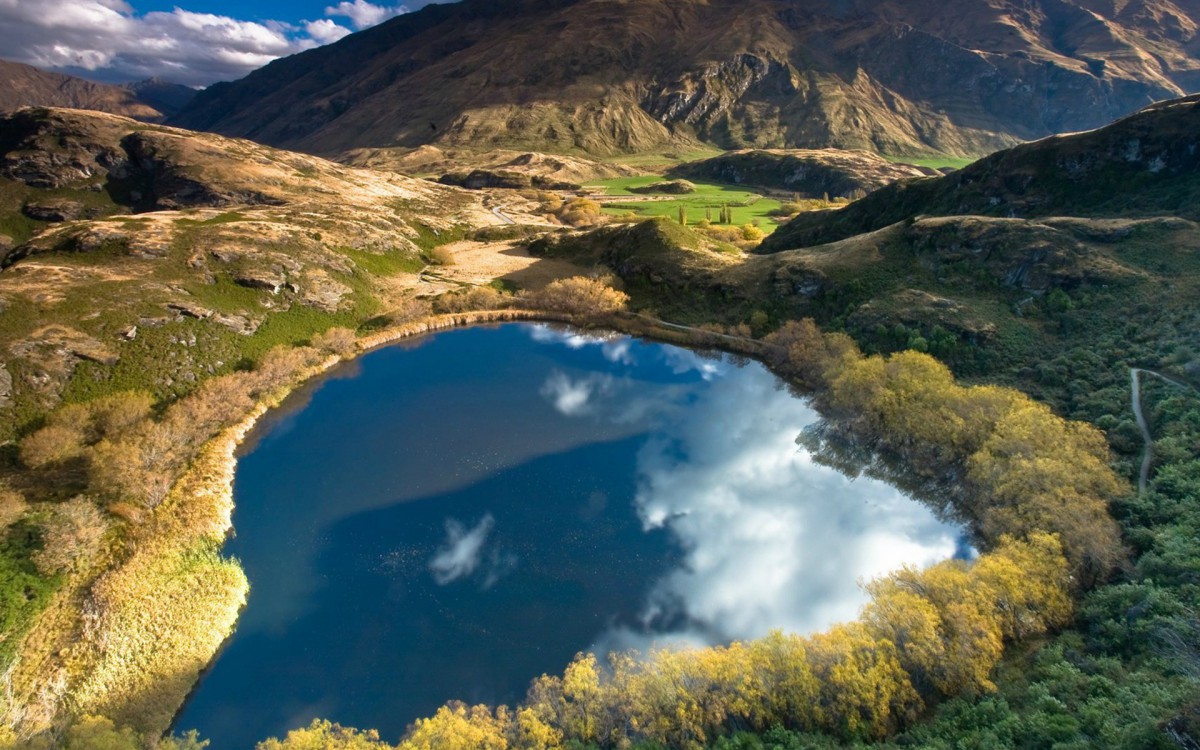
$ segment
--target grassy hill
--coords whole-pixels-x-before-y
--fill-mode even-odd
[[[802,215],[765,242],[760,252],[772,252],[839,240],[923,215],[947,216],[968,214],[997,217],[1028,218],[1061,215],[1103,217],[1163,215],[1197,218],[1197,169],[1200,163],[1194,135],[1200,122],[1200,97],[1195,96],[1156,104],[1109,126],[1085,133],[1053,137],[993,154],[948,176],[890,185],[830,215]]]

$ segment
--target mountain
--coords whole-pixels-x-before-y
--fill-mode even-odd
[[[467,0],[458,4],[428,6],[326,46],[276,61],[239,81],[211,86],[175,117],[174,124],[317,153],[332,153],[363,147],[462,145],[603,154],[656,150],[701,141],[724,148],[855,148],[899,155],[931,153],[975,155],[1056,133],[1093,128],[1161,99],[1184,95],[1200,86],[1200,0],[961,0],[952,9],[935,0],[602,0]]]
[[[99,83],[68,75],[46,71],[16,62],[0,60],[0,111],[11,111],[26,106],[39,106],[94,110],[151,122],[158,122],[179,109],[186,100],[179,89],[189,92],[188,98],[196,92],[185,87],[154,80],[120,86]]]
[[[974,215],[1009,218],[1061,216],[1109,217],[1171,215],[1200,220],[1197,202],[1200,198],[1200,95],[1155,104],[1129,117],[1095,131],[1052,137],[999,152],[945,177],[895,183],[839,210],[801,215],[777,231],[759,247],[762,253],[834,242],[920,216]]]
[[[168,82],[156,77],[124,84],[120,87],[130,92],[140,101],[154,108],[167,117],[175,115],[186,106],[197,93],[196,89],[180,84]]]

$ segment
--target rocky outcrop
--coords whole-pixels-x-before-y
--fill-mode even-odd
[[[649,194],[655,194],[684,195],[696,192],[696,185],[687,180],[680,179],[661,182],[657,182],[649,185],[629,188],[630,192]]]
[[[474,190],[497,188],[504,189],[579,190],[581,185],[540,175],[501,169],[474,169],[469,171],[454,171],[441,176],[438,181],[442,184],[462,187]]]
[[[80,202],[61,198],[27,202],[21,210],[25,215],[35,220],[49,222],[60,222],[76,220],[84,215],[84,207]]]

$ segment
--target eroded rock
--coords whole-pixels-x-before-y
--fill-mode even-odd
[[[50,198],[26,203],[22,210],[26,216],[37,221],[54,222],[75,221],[84,215],[85,208],[83,204],[77,201],[59,198]]]

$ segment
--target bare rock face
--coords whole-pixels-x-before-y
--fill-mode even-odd
[[[0,175],[18,181],[35,188],[56,189],[83,184],[101,184],[111,174],[123,176],[128,157],[118,144],[125,128],[122,120],[99,117],[76,116],[66,110],[30,109],[20,110],[0,119]]]
[[[991,340],[996,336],[998,329],[994,323],[970,314],[967,306],[955,300],[935,295],[920,289],[907,289],[899,292],[885,304],[865,303],[849,316],[848,323],[856,328],[869,330],[881,325],[890,326],[899,323],[921,327],[941,326],[960,338],[977,344]]]
[[[200,320],[208,319],[214,315],[213,311],[196,303],[184,300],[168,303],[167,308],[184,316]]]
[[[328,312],[336,312],[341,306],[342,301],[352,290],[346,285],[331,278],[326,272],[319,270],[311,270],[304,273],[300,286],[300,301],[304,304]]]
[[[465,171],[454,171],[441,176],[438,181],[442,184],[458,186],[474,190],[494,188],[510,189],[575,190],[580,188],[579,184],[553,179],[540,175],[504,169],[480,169]]]
[[[274,269],[250,268],[233,272],[233,280],[238,284],[249,288],[265,290],[273,294],[278,294],[287,282],[286,274]]]

